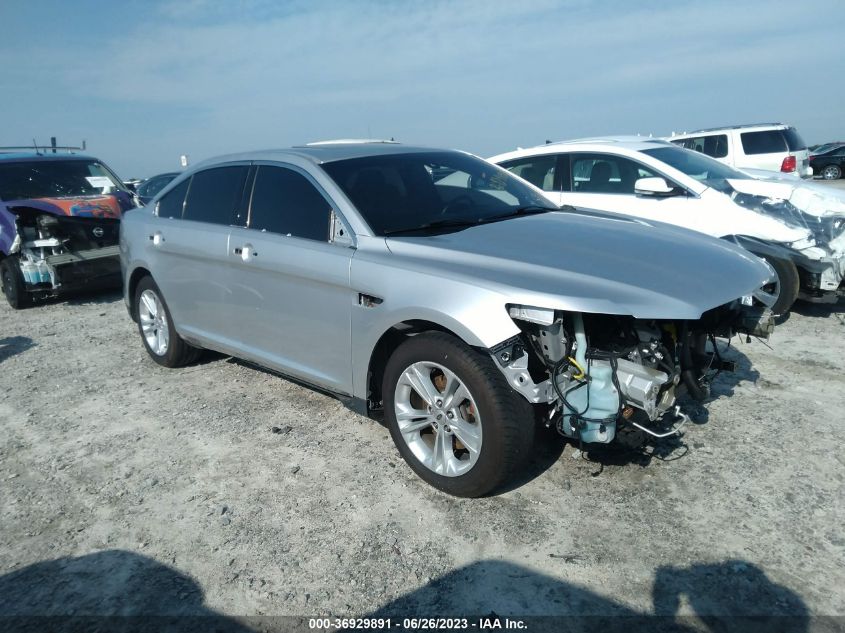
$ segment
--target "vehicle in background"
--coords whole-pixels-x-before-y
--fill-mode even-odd
[[[705,154],[726,164],[739,169],[748,168],[796,173],[803,178],[812,178],[812,170],[809,164],[809,149],[794,127],[780,123],[764,123],[698,130],[694,132],[674,135],[668,139],[671,143]]]
[[[839,141],[837,142],[830,142],[816,145],[812,145],[808,147],[811,155],[815,154],[822,153],[836,146],[845,145],[845,141]]]
[[[845,196],[829,188],[773,172],[756,172],[754,178],[702,154],[682,148],[662,140],[639,137],[589,139],[548,144],[498,155],[489,159],[541,189],[554,204],[598,209],[673,224],[737,243],[769,262],[778,274],[777,283],[767,289],[776,299],[772,307],[774,314],[785,314],[798,296],[813,301],[836,301],[842,293],[845,270]],[[783,179],[776,181],[758,179],[766,173]]]
[[[836,180],[840,179],[845,171],[845,144],[832,144],[815,153],[811,154],[809,159],[814,175],[818,176],[825,180]]]
[[[158,174],[140,182],[135,188],[137,194],[141,205],[145,205],[151,201],[164,187],[180,174],[180,172],[167,172],[169,173]]]
[[[766,335],[772,326],[770,313],[742,306],[737,297],[754,293],[772,277],[769,267],[743,249],[687,230],[593,212],[561,211],[538,191],[502,169],[467,153],[382,143],[323,143],[311,146],[225,156],[196,165],[165,188],[149,205],[128,215],[120,228],[126,304],[149,356],[158,364],[172,368],[193,361],[203,347],[240,357],[339,396],[360,413],[385,418],[397,448],[412,469],[431,485],[461,497],[487,494],[514,476],[532,448],[536,416],[575,442],[611,443],[620,424],[658,435],[673,433],[687,419],[674,404],[682,384],[697,398],[705,397],[709,372],[730,368],[706,348],[708,338],[741,330]]]
[[[136,206],[133,194],[107,166],[96,158],[81,155],[33,154],[0,154],[0,279],[3,293],[11,306],[16,309],[30,306],[34,299],[76,290],[120,285],[118,236],[120,219],[123,212]]]

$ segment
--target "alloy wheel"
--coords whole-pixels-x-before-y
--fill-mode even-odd
[[[474,398],[464,383],[455,373],[443,366],[434,362],[421,361],[412,364],[402,372],[397,383],[394,399],[395,415],[401,437],[418,461],[430,470],[442,476],[453,477],[460,476],[473,468],[480,453],[482,441],[482,422]]]
[[[170,336],[167,320],[163,304],[155,292],[147,288],[141,295],[138,308],[138,312],[142,331],[147,345],[152,352],[158,356],[164,356],[167,352],[169,346]]]

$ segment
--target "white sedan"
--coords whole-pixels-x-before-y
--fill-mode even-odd
[[[778,297],[772,309],[777,315],[787,312],[797,297],[813,301],[836,301],[842,290],[845,273],[845,200],[794,180],[768,181],[760,180],[699,153],[681,148],[661,140],[641,137],[618,137],[552,143],[501,154],[488,159],[538,187],[555,203],[619,213],[680,226],[738,243],[768,261],[778,274],[778,280],[772,290]]]

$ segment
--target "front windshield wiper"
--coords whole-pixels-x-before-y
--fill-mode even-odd
[[[477,225],[482,221],[476,217],[475,219],[443,219],[434,221],[417,226],[393,229],[383,231],[383,235],[387,236],[414,232],[418,231],[435,230],[443,228],[464,228]]]
[[[492,222],[517,217],[531,215],[546,213],[560,210],[556,207],[547,207],[536,205],[525,205],[501,214],[482,218],[478,221],[482,223]]]
[[[560,210],[557,208],[545,207],[537,205],[530,205],[517,208],[502,214],[477,218],[443,219],[423,224],[418,226],[387,230],[382,233],[386,236],[408,233],[417,231],[434,230],[445,228],[465,228],[503,220],[516,217],[545,213]]]

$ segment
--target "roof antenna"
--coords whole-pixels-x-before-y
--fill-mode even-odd
[[[547,139],[545,140],[545,144],[551,144],[552,142],[551,140]]]

